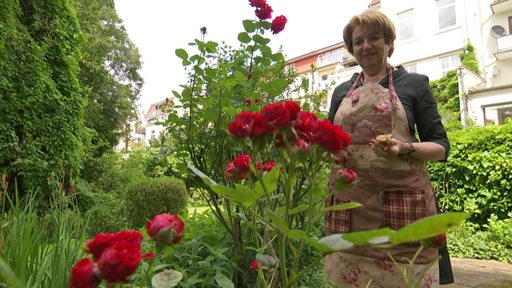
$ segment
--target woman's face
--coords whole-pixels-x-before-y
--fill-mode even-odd
[[[355,59],[365,72],[371,75],[373,73],[377,73],[387,66],[387,59],[390,48],[390,45],[386,44],[383,33],[382,31],[371,30],[369,27],[359,25],[355,28],[352,34],[353,47],[353,51]]]

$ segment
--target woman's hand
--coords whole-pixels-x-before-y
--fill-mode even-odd
[[[375,154],[380,157],[387,158],[393,158],[405,153],[403,153],[407,148],[407,144],[397,139],[392,138],[390,134],[383,134],[385,135],[380,135],[375,138],[377,139],[373,139],[367,144],[373,149]]]

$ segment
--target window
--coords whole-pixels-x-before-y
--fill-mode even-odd
[[[410,73],[417,73],[417,66],[415,62],[414,64],[404,65],[404,69]]]
[[[443,76],[445,76],[446,75],[448,71],[456,69],[460,64],[460,59],[457,53],[452,55],[440,58],[441,63],[442,67]]]
[[[507,118],[512,118],[512,107],[504,107],[506,108],[501,108],[497,109],[498,115],[498,120],[499,124],[505,124]]]
[[[413,9],[412,9],[405,11],[398,14],[400,40],[404,40],[412,38],[414,35],[414,16]]]
[[[455,0],[436,0],[438,11],[439,29],[443,29],[452,26],[456,25],[456,17]]]

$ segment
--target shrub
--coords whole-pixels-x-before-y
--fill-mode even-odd
[[[180,214],[186,206],[188,195],[187,189],[183,181],[173,178],[164,177],[144,180],[134,184],[129,185],[124,195],[124,199],[126,204],[126,215],[129,223],[135,227],[140,227],[144,225],[146,220],[151,219],[154,215],[162,213]]]
[[[95,203],[86,213],[86,217],[88,218],[87,235],[91,237],[98,233],[111,233],[122,230],[127,227],[127,221],[124,215],[124,202],[117,194],[113,193],[94,193]]]

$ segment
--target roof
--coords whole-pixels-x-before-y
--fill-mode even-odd
[[[379,0],[371,0],[370,4],[368,6],[369,8],[374,6],[380,4],[381,1]]]

